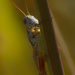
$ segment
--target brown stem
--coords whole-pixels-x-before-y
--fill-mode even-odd
[[[45,35],[44,36],[46,42],[47,52],[49,56],[49,59],[51,64],[51,68],[53,73],[49,73],[52,75],[64,75],[64,72],[62,64],[61,59],[57,45],[55,35],[53,26],[52,19],[49,8],[48,3],[48,1],[46,0],[34,0],[36,9],[37,9],[37,13],[39,20],[44,21],[43,25],[42,23],[43,33],[41,33]]]

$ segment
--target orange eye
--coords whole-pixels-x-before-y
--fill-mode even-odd
[[[38,28],[38,32],[40,32],[40,28]]]
[[[33,27],[32,29],[31,27],[31,32],[35,32],[35,27]]]
[[[35,30],[33,29],[31,29],[31,32],[35,32]]]

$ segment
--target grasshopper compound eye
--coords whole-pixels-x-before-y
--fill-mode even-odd
[[[35,27],[33,27],[32,29],[31,27],[31,32],[34,33],[35,31]]]
[[[36,31],[33,29],[31,29],[31,32],[34,33]]]
[[[37,31],[40,32],[40,28],[38,28]]]
[[[41,28],[37,27],[35,29],[37,33],[40,33],[40,29]]]

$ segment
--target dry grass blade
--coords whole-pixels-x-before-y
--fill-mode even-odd
[[[42,39],[44,43],[43,45],[44,45],[46,50],[46,54],[50,55],[49,56],[49,60],[47,60],[48,62],[49,67],[50,75],[64,75],[64,72],[61,60],[59,52],[57,45],[55,36],[54,31],[52,20],[52,18],[50,14],[50,11],[48,7],[48,3],[47,0],[42,0],[44,1],[38,0],[34,0],[37,14],[38,16],[39,21],[43,21],[43,23],[41,27],[40,25],[42,32],[41,31],[42,35]]]

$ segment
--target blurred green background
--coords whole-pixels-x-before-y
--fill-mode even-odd
[[[23,22],[23,20],[24,16],[11,4],[9,0],[0,0],[0,75],[38,75],[38,71],[36,67],[35,63],[33,59],[33,51],[31,46],[29,42],[27,37],[26,28]],[[14,0],[14,4],[15,3],[20,7],[26,12],[25,6],[22,5],[25,5],[23,1],[24,0]],[[29,6],[32,6],[32,2],[31,5]]]
[[[27,37],[26,28],[23,22],[23,18],[24,18],[23,14],[12,5],[9,0],[0,0],[0,75],[38,75],[38,71],[36,67],[35,63],[33,59],[33,51],[31,46],[29,42]],[[74,35],[75,29],[74,31],[75,25],[75,2],[74,0],[70,1],[66,0],[65,1],[61,0],[48,0],[49,2],[49,6],[50,6],[53,17],[54,29],[55,29],[56,37],[60,46],[61,46],[62,50],[60,50],[60,54],[62,58],[63,63],[65,72],[66,75],[75,75],[75,44],[75,33]],[[35,8],[33,0],[27,0],[27,3],[30,14],[35,16],[36,17],[37,17],[35,12]],[[18,6],[27,14],[26,9],[26,8],[24,0],[13,0],[14,3]]]

